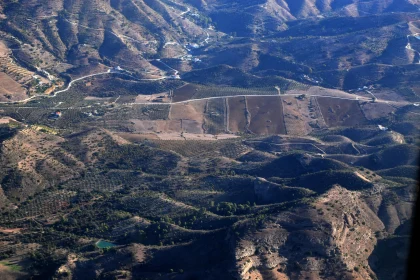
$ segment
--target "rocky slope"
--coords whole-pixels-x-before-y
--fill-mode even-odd
[[[0,170],[1,189],[0,198],[3,214],[1,218],[2,244],[14,250],[1,256],[8,261],[16,261],[26,272],[45,276],[54,274],[58,279],[90,279],[97,276],[105,278],[118,275],[131,279],[164,279],[168,277],[212,279],[300,279],[308,277],[315,279],[394,279],[384,272],[392,261],[392,268],[401,275],[408,242],[412,210],[417,195],[416,180],[395,176],[391,169],[378,170],[383,177],[365,168],[326,158],[310,152],[275,153],[264,148],[272,143],[314,141],[306,138],[284,139],[277,137],[259,138],[260,144],[242,142],[247,148],[245,157],[243,153],[220,156],[227,148],[222,146],[208,146],[212,151],[207,157],[181,156],[167,148],[159,149],[152,142],[134,145],[108,130],[95,129],[59,136],[52,130],[40,129],[36,126],[2,127],[1,158],[4,163]],[[407,144],[390,143],[385,153],[398,155],[403,169],[415,168],[417,161],[411,161],[413,152],[418,154],[418,148],[411,147],[412,153],[401,153]],[[99,238],[114,242],[115,248],[100,251],[93,245]],[[334,142],[324,142],[323,148],[329,151],[327,145],[336,146],[338,141],[349,142],[349,138],[331,135],[323,138]],[[39,254],[29,255],[28,242],[38,244]],[[26,267],[25,262],[34,263],[32,267]],[[255,178],[255,173],[265,177]]]
[[[389,234],[395,234],[395,228],[389,226],[389,219],[405,219],[404,211],[411,211],[411,207],[405,208],[405,199],[396,200],[393,207],[404,208],[403,212],[388,212],[378,215],[378,210],[371,202],[376,198],[381,199],[394,192],[387,190],[381,190],[375,193],[366,193],[352,192],[336,185],[319,198],[305,207],[298,207],[270,217],[256,226],[246,222],[238,224],[234,231],[240,232],[239,236],[232,237],[237,265],[237,272],[240,279],[255,279],[259,278],[276,279],[302,279],[306,277],[313,279],[369,279],[375,275],[368,260],[372,253],[380,237],[379,233],[387,229]],[[412,206],[413,197],[407,199]]]

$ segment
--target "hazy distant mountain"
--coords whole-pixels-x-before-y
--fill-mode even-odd
[[[381,13],[404,12],[417,12],[419,8],[420,2],[416,0],[387,0],[389,1],[375,0],[362,1],[354,0],[253,0],[249,1],[211,0],[187,0],[193,5],[208,12],[212,19],[216,22],[219,29],[228,33],[235,32],[239,35],[253,35],[258,36],[265,32],[272,32],[278,30],[283,30],[287,28],[287,22],[312,17],[320,17],[349,16],[353,17],[364,16],[369,16]]]

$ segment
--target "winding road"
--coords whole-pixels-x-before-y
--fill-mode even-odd
[[[65,92],[69,90],[75,82],[88,78],[101,75],[110,74],[112,73],[109,68],[109,70],[107,72],[103,72],[89,75],[84,76],[71,81],[65,89],[57,91],[55,91],[53,95],[35,95],[26,99],[17,101],[4,102],[0,102],[0,104],[8,104],[25,103],[33,99],[41,97],[47,97],[52,98],[56,96],[57,94]]]
[[[157,81],[162,80],[167,78],[168,77],[164,77],[152,79],[138,79],[132,76],[121,72],[113,71],[112,69],[108,69],[108,71],[84,76],[71,81],[67,87],[68,88],[58,91],[56,91],[53,96],[52,94],[50,97],[53,97],[60,93],[66,92],[67,91],[71,88],[74,83],[82,80],[96,76],[109,74],[113,74],[122,75],[130,77],[135,80],[140,81]]]
[[[76,79],[72,80],[65,89],[54,92],[54,94],[49,96],[44,96],[36,95],[31,97],[24,100],[7,102],[0,102],[0,104],[11,104],[24,103],[36,98],[41,97],[46,97],[53,98],[58,94],[66,92],[71,89],[74,83],[89,78],[102,75],[114,74],[123,75],[127,76],[139,81],[157,81],[166,79],[169,77],[164,77],[153,79],[138,79],[124,73],[118,72],[108,69],[108,71],[94,74],[87,75]],[[124,105],[162,105],[183,104],[191,102],[195,102],[205,100],[210,100],[223,98],[242,97],[261,97],[284,96],[293,96],[295,97],[303,95],[301,93],[291,94],[284,93],[280,95],[276,94],[256,95],[227,95],[223,96],[207,97],[167,103],[148,102],[130,103],[124,103]],[[354,98],[350,98],[327,95],[322,95],[316,94],[304,93],[309,97],[319,97],[339,99],[345,100],[356,101],[361,101],[372,102],[371,98],[357,96]],[[400,105],[416,105],[409,102],[395,101],[386,100],[380,99],[382,100],[377,99],[375,103],[382,103]],[[178,71],[174,69],[159,59],[158,61],[165,65],[177,73],[174,75],[178,75]]]
[[[47,96],[43,95],[35,95],[26,99],[18,101],[14,101],[0,102],[0,104],[13,104],[24,103],[39,97],[54,97],[58,94],[64,93],[70,90],[74,83],[93,77],[102,75],[115,74],[124,75],[138,81],[157,81],[172,78],[167,76],[153,79],[138,79],[125,73],[111,69],[106,70],[108,71],[88,75],[72,80],[65,89],[57,91],[52,95]],[[268,94],[270,95],[229,95],[223,96],[207,97],[182,101],[166,103],[149,102],[139,103],[125,103],[125,105],[132,105],[136,104],[145,105],[159,105],[182,104],[204,100],[208,100],[224,98],[239,97],[248,97],[257,96],[261,97],[276,96],[298,96],[302,94],[281,94],[280,89],[276,88],[278,95]],[[65,19],[70,24],[79,26],[88,29],[99,31],[105,31],[111,33],[119,38],[125,38],[139,43],[158,42],[156,41],[140,41],[128,36],[118,34],[110,30],[93,28]],[[321,95],[305,93],[309,97],[323,97],[355,101],[363,101],[372,102],[371,98],[364,97],[356,95],[354,98],[350,97],[343,97],[327,95]],[[372,95],[377,103],[382,103],[398,105],[408,105],[413,104],[408,102],[400,102],[388,100],[378,100],[370,91],[366,91]],[[410,37],[414,37],[418,39],[419,33],[407,35],[407,43],[406,48],[415,52],[420,56],[420,53],[411,47]],[[155,60],[174,72],[174,76],[179,78],[179,71],[171,67],[160,59]],[[206,31],[206,39],[200,44],[207,44],[210,39],[210,34]],[[192,10],[187,6],[187,10],[179,14],[180,17],[190,12]],[[165,44],[171,44],[176,42],[168,42]]]
[[[110,74],[111,72],[109,69],[107,72],[103,72],[94,74],[88,75],[72,80],[68,85],[66,89],[60,90],[55,92],[51,97],[55,97],[57,94],[65,92],[69,90],[75,82],[80,81],[84,79],[92,77],[101,75]]]
[[[161,63],[167,67],[168,68],[175,72],[174,75],[177,76],[178,76],[179,72],[179,71],[173,68],[164,62],[160,59],[157,59],[155,60]]]
[[[414,37],[419,40],[420,40],[418,37],[419,35],[420,37],[420,33],[417,33],[413,34],[407,35],[407,44],[405,48],[414,52],[419,56],[419,62],[416,63],[419,64],[420,64],[420,52],[412,48],[410,41],[410,37]]]
[[[187,11],[185,11],[179,14],[178,16],[181,17],[186,14],[190,12],[192,10],[188,7],[187,6]]]
[[[25,103],[34,99],[39,98],[52,98],[57,96],[57,94],[63,93],[68,91],[69,90],[70,90],[74,83],[89,78],[97,76],[104,75],[114,74],[127,76],[135,80],[140,81],[157,81],[167,79],[167,76],[163,77],[151,79],[138,79],[130,75],[121,72],[113,71],[112,69],[108,69],[106,72],[102,72],[88,75],[72,80],[65,89],[53,92],[55,93],[51,95],[35,95],[23,100],[15,101],[0,102],[0,104],[12,104]]]

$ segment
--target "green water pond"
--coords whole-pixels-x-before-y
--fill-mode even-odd
[[[102,240],[98,240],[100,241],[96,242],[96,246],[101,249],[105,249],[115,247],[116,245],[112,243]]]

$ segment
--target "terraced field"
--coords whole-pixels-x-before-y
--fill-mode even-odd
[[[31,81],[32,81],[32,77],[34,73],[18,65],[16,65],[12,59],[6,56],[4,57],[0,57],[0,60],[1,70],[4,71],[15,79],[20,81],[23,84],[25,84]]]

